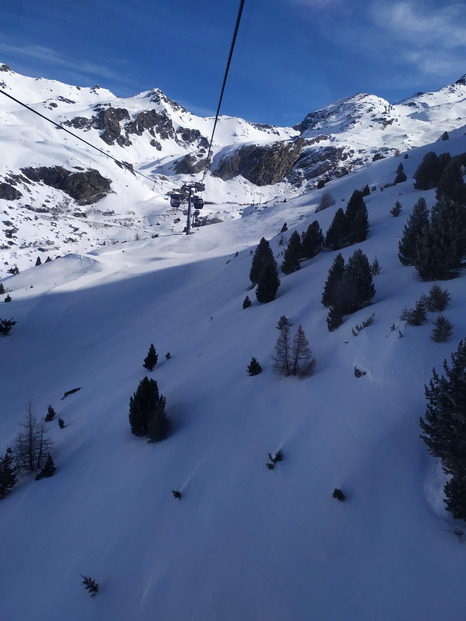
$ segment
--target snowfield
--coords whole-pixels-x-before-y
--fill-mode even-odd
[[[435,191],[414,191],[412,175],[427,151],[466,153],[465,127],[451,132],[449,139],[373,163],[326,185],[336,201],[335,206],[315,214],[323,189],[283,200],[270,195],[259,205],[237,210],[250,202],[249,187],[228,186],[235,199],[221,223],[196,229],[189,237],[163,226],[158,237],[129,238],[86,250],[87,241],[47,263],[0,279],[13,301],[0,304],[0,317],[18,321],[8,336],[0,338],[1,384],[0,455],[13,443],[30,403],[37,418],[44,418],[50,403],[66,424],[62,430],[54,420],[46,427],[56,446],[56,475],[40,481],[25,476],[0,504],[0,621],[263,621],[443,621],[464,617],[464,568],[466,548],[451,531],[464,527],[442,508],[443,473],[420,439],[419,417],[425,414],[424,386],[466,335],[466,275],[439,284],[450,292],[451,301],[444,314],[454,325],[453,337],[441,344],[430,339],[435,313],[419,328],[398,319],[404,306],[411,307],[433,284],[420,281],[414,268],[401,266],[397,256],[399,239],[414,204],[423,195],[430,209],[435,203]],[[377,256],[382,272],[374,278],[376,293],[371,306],[345,318],[343,325],[329,334],[321,294],[336,252],[322,252],[288,277],[280,273],[281,284],[274,302],[259,305],[248,281],[252,255],[262,235],[269,240],[279,266],[289,236],[317,219],[325,234],[338,207],[345,207],[352,193],[368,184],[373,191],[365,198],[370,225],[368,240],[359,245],[371,263]],[[128,403],[145,374],[157,381],[173,423],[173,434],[156,445],[130,435]],[[279,318],[284,314],[292,322],[291,335],[302,324],[317,362],[314,374],[307,379],[280,378],[271,370]],[[160,358],[152,374],[141,366],[152,342]],[[81,585],[81,573],[98,581],[100,592],[92,599]],[[271,472],[266,467],[267,453],[282,450],[284,458]],[[246,368],[254,355],[262,366],[262,373],[250,378]],[[402,161],[408,181],[389,188]],[[374,323],[354,336],[352,329],[374,313]],[[128,208],[137,211],[141,195],[127,195]],[[345,503],[332,498],[334,487],[344,490]],[[403,207],[396,219],[389,212],[398,199]],[[121,196],[107,196],[105,209],[121,200]],[[342,249],[346,261],[357,247]],[[173,499],[172,490],[181,490],[182,500]],[[253,306],[242,309],[247,294]],[[366,375],[355,377],[355,366]]]

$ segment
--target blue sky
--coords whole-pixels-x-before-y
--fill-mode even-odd
[[[371,92],[394,103],[419,91],[436,90],[466,74],[466,3],[462,0],[246,0],[223,102],[221,113],[241,117],[253,122],[292,125],[301,121],[307,114],[336,100],[360,92]],[[0,60],[17,72],[36,77],[40,76],[82,86],[100,85],[123,97],[156,87],[197,115],[215,114],[240,0],[2,0],[0,7]]]

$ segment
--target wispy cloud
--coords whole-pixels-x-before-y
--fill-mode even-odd
[[[77,60],[46,46],[34,45],[19,46],[12,44],[0,42],[0,54],[4,54],[10,57],[17,57],[24,60],[35,61],[39,61],[47,67],[59,67],[75,75],[80,75],[86,80],[94,80],[98,78],[104,78],[124,83],[129,81],[118,72],[103,65],[87,61]]]

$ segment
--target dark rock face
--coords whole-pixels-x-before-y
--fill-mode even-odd
[[[11,185],[7,183],[0,183],[0,199],[9,200],[15,200],[19,199],[22,195],[18,190]]]
[[[195,174],[201,172],[206,166],[207,162],[207,158],[199,159],[193,154],[188,154],[185,156],[175,164],[175,172],[178,174]]]
[[[121,133],[120,122],[125,119],[129,119],[129,112],[123,108],[114,108],[110,107],[103,110],[100,110],[94,122],[93,127],[102,131],[101,132],[100,136],[107,144],[111,145],[119,138]]]
[[[225,180],[231,179],[235,176],[241,175],[253,183],[259,186],[273,184],[283,180],[291,171],[301,154],[304,140],[300,138],[294,141],[284,142],[278,142],[265,146],[248,145],[235,151],[232,156],[222,159],[218,167],[212,174]]]
[[[301,180],[309,180],[327,173],[333,172],[339,162],[344,159],[344,148],[339,148],[328,146],[327,147],[315,148],[304,151],[295,166],[293,172],[290,176],[291,183]]]
[[[25,168],[21,171],[30,180],[36,182],[42,182],[51,187],[61,190],[76,200],[88,204],[96,202],[105,196],[110,189],[111,181],[102,176],[97,170],[91,169],[85,172],[70,172],[60,166],[53,167]]]

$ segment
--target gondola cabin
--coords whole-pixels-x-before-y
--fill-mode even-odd
[[[195,209],[202,209],[204,205],[204,201],[203,200],[200,196],[194,195],[192,198],[193,205]]]
[[[172,208],[176,208],[180,207],[181,202],[181,198],[180,195],[176,194],[171,194],[170,197],[170,204]]]

